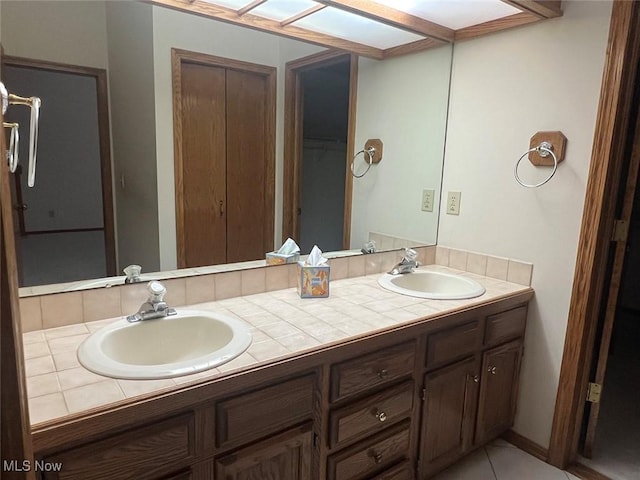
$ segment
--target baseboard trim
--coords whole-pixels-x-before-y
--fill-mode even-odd
[[[502,436],[503,439],[529,454],[547,463],[548,453],[548,449],[543,447],[529,439],[511,430],[507,430]]]
[[[529,454],[547,463],[548,453],[548,449],[543,447],[529,439],[511,430],[507,430],[501,437],[506,441]],[[613,480],[605,475],[604,475],[583,464],[575,462],[569,466],[564,470],[584,480]]]
[[[580,463],[574,463],[566,468],[566,471],[584,480],[611,480],[611,478],[604,475],[598,472],[587,466]]]

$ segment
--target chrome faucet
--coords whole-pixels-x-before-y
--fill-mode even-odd
[[[152,281],[148,283],[147,288],[150,294],[148,300],[142,304],[137,313],[126,317],[127,321],[131,323],[147,320],[161,318],[178,314],[174,308],[170,308],[164,300],[164,297],[166,293],[166,287],[157,281]]]
[[[405,254],[399,263],[394,266],[388,273],[392,275],[404,274],[413,272],[415,268],[419,267],[419,263],[416,259],[417,255],[416,251],[410,248],[405,248]]]
[[[133,264],[124,268],[123,270],[126,276],[124,283],[126,284],[133,283],[137,283],[143,281],[140,277],[141,270],[141,266]]]

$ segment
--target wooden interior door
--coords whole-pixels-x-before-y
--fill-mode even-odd
[[[264,258],[268,241],[274,239],[268,237],[269,231],[263,227],[269,215],[265,184],[268,175],[266,157],[268,142],[265,119],[267,118],[267,80],[264,76],[250,72],[228,69],[227,74],[227,192],[227,262],[236,262]]]
[[[176,194],[177,210],[183,209],[177,223],[180,268],[226,263],[227,232],[226,227],[226,93],[226,72],[224,68],[194,63],[181,62],[181,100],[182,162],[177,166],[176,177],[177,183]]]
[[[262,259],[266,252],[273,250],[275,207],[275,68],[173,49],[176,213],[178,264],[180,268]]]
[[[23,462],[30,462],[33,467],[33,453],[31,441],[26,386],[23,363],[23,355],[18,296],[17,269],[14,240],[14,231],[8,167],[4,154],[6,147],[4,135],[0,135],[0,151],[3,159],[0,163],[0,218],[2,231],[0,235],[0,432],[0,477],[4,480],[34,480],[35,476],[33,470],[25,469]],[[18,463],[8,464],[16,468],[5,468],[5,461],[9,462],[14,461]],[[4,121],[1,112],[0,121]]]
[[[596,348],[594,360],[596,364],[595,378],[591,381],[605,388],[604,383],[612,336],[618,303],[625,259],[627,253],[628,229],[631,221],[640,165],[640,106],[637,107],[635,131],[631,145],[631,153],[620,217],[617,224],[619,225],[614,241],[615,241],[613,266],[609,283],[600,344]],[[600,402],[594,402],[590,404],[583,450],[582,454],[587,458],[591,458],[593,454],[596,432],[600,410]]]

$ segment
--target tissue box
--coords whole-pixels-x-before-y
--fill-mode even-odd
[[[266,253],[266,261],[267,265],[278,265],[288,263],[294,263],[298,261],[300,256],[299,252],[290,254],[280,254],[274,251]]]
[[[325,298],[329,296],[329,287],[330,265],[312,266],[305,266],[303,262],[298,262],[297,271],[298,269],[297,290],[301,298]]]

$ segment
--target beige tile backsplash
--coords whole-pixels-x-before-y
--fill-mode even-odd
[[[72,328],[77,324],[134,313],[147,296],[146,283],[105,288],[20,298],[20,303],[23,333],[57,327]],[[177,278],[162,281],[167,288],[167,303],[178,306],[233,298],[246,295],[295,287],[297,278],[296,264],[262,267],[237,271],[221,272],[183,278]],[[435,264],[524,285],[530,285],[533,265],[525,262],[440,246],[416,247],[420,265]],[[336,280],[386,272],[401,259],[401,252],[389,251],[366,255],[334,258],[330,260],[331,270],[330,278]],[[89,332],[85,329],[75,334],[75,341],[81,340]],[[32,365],[43,374],[48,373],[50,366]],[[65,358],[56,358],[56,352],[52,352],[56,361],[65,362]]]
[[[441,246],[436,246],[436,252],[435,263],[441,265],[456,269],[522,285],[531,285],[533,270],[533,264],[522,261],[460,250]]]

